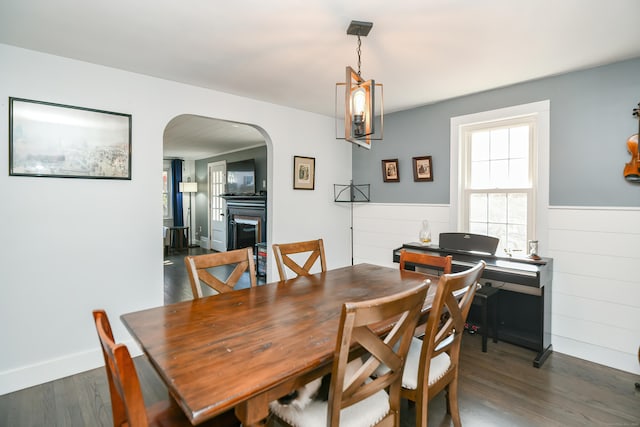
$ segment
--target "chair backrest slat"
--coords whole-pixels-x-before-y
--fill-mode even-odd
[[[255,263],[252,248],[246,248],[223,252],[191,256],[187,256],[184,260],[194,298],[199,298],[204,296],[201,284],[202,282],[219,293],[232,291],[237,283],[246,271],[249,275],[251,288],[257,286]],[[209,270],[217,267],[235,264],[234,270],[227,276],[226,280],[221,279],[213,275]]]
[[[432,255],[424,253],[412,252],[402,249],[400,252],[399,268],[403,270],[406,268],[406,264],[413,264],[411,265],[438,267],[443,270],[444,275],[451,273],[452,259],[452,255],[444,256]]]
[[[308,241],[279,244],[273,244],[273,250],[277,268],[279,274],[280,280],[287,280],[286,268],[290,269],[296,276],[307,276],[311,274],[310,270],[314,266],[318,259],[320,259],[321,271],[327,271],[323,240],[321,239]],[[304,263],[295,261],[290,255],[309,253]]]
[[[399,425],[401,383],[404,365],[414,331],[430,285],[426,280],[420,286],[389,296],[366,301],[344,303],[342,310],[334,357],[328,405],[328,425],[339,426],[341,409],[365,399],[382,390],[389,388],[390,411],[385,420],[386,425]],[[363,350],[362,364],[348,379],[347,385],[344,380],[347,372],[351,350],[356,346]],[[374,328],[385,322],[395,322],[391,331],[382,339]],[[382,363],[391,369],[386,373],[372,380],[370,376]]]

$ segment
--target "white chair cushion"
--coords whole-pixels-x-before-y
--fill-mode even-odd
[[[422,346],[423,340],[414,337],[411,343],[405,364],[403,375],[402,386],[407,389],[414,390],[418,388],[418,372]],[[432,384],[444,375],[451,364],[450,358],[447,353],[442,353],[432,359],[429,372],[428,384]],[[374,372],[374,376],[378,376],[383,375],[389,371],[388,366],[382,365]]]
[[[413,338],[410,347],[405,365],[403,376],[403,387],[410,389],[417,389],[418,385],[418,372],[422,345],[423,341],[417,338]],[[450,358],[447,353],[442,353],[432,359],[430,366],[428,384],[432,384],[444,375],[451,364]]]
[[[357,403],[341,411],[340,422],[340,427],[369,427],[374,425],[381,420],[384,416],[388,414],[390,408],[388,395],[383,389],[377,393],[364,400]],[[327,427],[327,420],[328,402],[314,400],[302,410],[300,410],[294,406],[285,406],[272,402],[270,406],[271,411],[279,417],[291,425],[297,427]]]

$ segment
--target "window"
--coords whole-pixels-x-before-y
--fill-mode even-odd
[[[515,255],[527,255],[527,240],[537,240],[543,231],[541,226],[546,226],[546,202],[548,198],[548,142],[549,101],[541,102],[453,118],[451,122],[451,178],[452,230],[494,236],[500,239],[496,255],[502,255],[506,252]],[[544,201],[544,205],[537,201]]]
[[[533,183],[534,179],[533,155],[534,139],[534,124],[529,117],[514,120],[466,126],[462,128],[464,144],[462,150],[464,171],[463,180],[462,216],[465,231],[497,237],[501,240],[497,251],[522,251],[526,254],[527,242],[533,234],[533,225],[535,220]]]
[[[171,218],[171,199],[170,168],[165,168],[162,175],[163,183],[163,191],[162,195],[163,199],[163,218],[166,219]]]

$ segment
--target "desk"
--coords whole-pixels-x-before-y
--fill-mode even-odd
[[[359,301],[388,295],[416,286],[425,280],[425,274],[365,264],[360,264],[313,275],[169,305],[123,315],[122,320],[191,422],[198,424],[233,407],[244,426],[256,425],[268,415],[268,403],[286,394],[313,379],[330,372],[342,305],[345,301]],[[434,289],[432,285],[425,304],[425,314],[431,304]]]

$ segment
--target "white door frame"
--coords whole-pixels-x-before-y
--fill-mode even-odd
[[[209,249],[220,251],[226,251],[227,232],[226,225],[226,201],[218,196],[224,193],[224,186],[226,182],[226,161],[216,161],[207,164],[208,172],[208,216],[208,233],[209,237],[208,242]],[[221,239],[214,239],[213,212],[214,208],[221,210],[220,216],[221,216],[220,222],[222,222],[221,231]],[[213,183],[213,170],[222,168],[223,172],[223,177],[221,182]],[[218,198],[219,206],[213,206],[215,201],[214,197]]]

